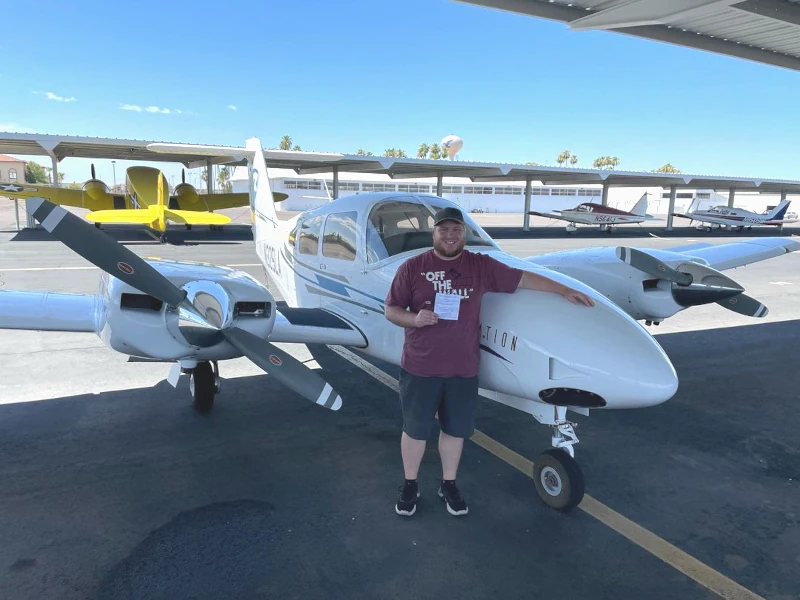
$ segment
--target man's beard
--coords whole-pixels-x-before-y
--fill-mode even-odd
[[[441,255],[449,258],[457,256],[463,249],[466,244],[466,240],[464,240],[459,243],[453,245],[449,245],[442,241],[434,242],[434,249]]]

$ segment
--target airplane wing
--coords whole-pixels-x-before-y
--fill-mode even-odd
[[[249,193],[224,193],[216,194],[201,195],[202,200],[209,210],[216,210],[249,206],[250,200]],[[288,198],[288,194],[277,193],[273,192],[274,201],[279,202]]]
[[[528,211],[528,214],[536,216],[540,216],[542,217],[567,221],[568,219],[559,214],[553,213],[546,213],[535,211]]]
[[[37,184],[18,184],[0,183],[0,196],[6,196],[13,199],[25,199],[31,197],[38,197],[46,199],[54,204],[96,210],[113,209],[113,196],[108,195],[108,201],[97,201],[80,189],[73,189]]]
[[[672,249],[694,257],[702,258],[708,261],[710,266],[718,270],[724,270],[738,267],[772,258],[788,253],[800,250],[800,243],[796,239],[775,237],[771,238],[754,239],[738,242],[700,247],[695,246],[681,249]]]

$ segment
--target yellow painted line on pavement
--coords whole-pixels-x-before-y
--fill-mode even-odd
[[[585,493],[585,496],[577,507],[645,550],[703,586],[726,600],[765,600],[763,598],[710,567],[648,530],[644,528]],[[533,475],[533,462],[520,455],[482,432],[476,430],[470,440],[532,479]],[[363,370],[395,391],[399,391],[398,380],[342,346],[329,346],[333,351]]]

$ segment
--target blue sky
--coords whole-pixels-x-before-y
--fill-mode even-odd
[[[238,145],[254,135],[273,148],[286,133],[305,150],[354,152],[361,147],[380,155],[387,147],[402,148],[413,157],[419,145],[455,133],[465,140],[460,160],[554,164],[556,156],[566,148],[581,158],[577,166],[589,167],[596,156],[616,155],[625,170],[650,170],[668,162],[690,173],[800,179],[797,145],[800,123],[793,108],[800,96],[800,72],[605,32],[572,32],[562,24],[445,0],[377,0],[209,3],[204,1],[126,3],[37,1],[35,18],[20,2],[4,8],[5,26],[0,46],[0,130]],[[88,161],[66,159],[59,165],[69,182],[88,179]],[[96,160],[99,176],[111,184],[111,163]],[[116,170],[119,183],[126,163],[118,162]],[[175,177],[181,166],[164,168]]]

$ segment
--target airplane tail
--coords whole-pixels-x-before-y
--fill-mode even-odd
[[[260,140],[254,137],[246,140],[246,149],[254,154],[249,162],[250,174],[250,188],[251,209],[254,225],[260,220],[266,222],[267,226],[277,228],[280,224],[275,207],[275,199],[272,193],[266,164]]]
[[[648,203],[648,194],[644,193],[643,195],[634,206],[631,211],[631,214],[638,216],[646,216],[647,207]]]
[[[772,221],[779,221],[783,220],[787,211],[789,205],[791,201],[787,200],[784,200],[770,213],[767,215],[765,220]]]
[[[685,212],[687,214],[691,214],[692,213],[699,208],[700,201],[701,201],[699,197],[695,197],[692,201],[688,207]]]

